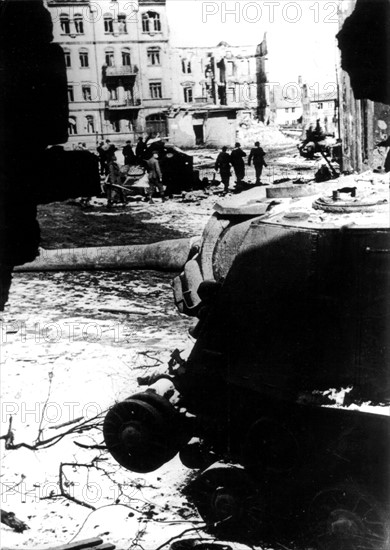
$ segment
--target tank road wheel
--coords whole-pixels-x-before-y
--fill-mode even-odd
[[[135,399],[146,403],[156,409],[166,421],[173,421],[177,422],[178,416],[178,412],[166,398],[162,397],[154,392],[150,391],[147,391],[133,395],[128,399]]]
[[[387,550],[390,546],[389,528],[388,519],[381,507],[377,502],[358,488],[351,485],[339,485],[318,493],[314,498],[308,510],[308,524],[310,540],[314,542],[318,550]]]
[[[243,462],[247,468],[261,476],[265,473],[285,474],[289,472],[299,463],[300,457],[300,451],[298,443],[292,433],[279,421],[273,418],[263,417],[252,424],[245,439],[243,450]]]
[[[221,536],[228,536],[234,540],[242,540],[250,538],[258,531],[263,519],[264,507],[259,495],[255,489],[253,483],[242,468],[227,464],[217,463],[204,471],[192,483],[189,489],[190,497],[197,507],[200,514],[212,531]]]
[[[124,467],[135,472],[144,473],[153,471],[172,458],[178,452],[175,426],[167,418],[167,413],[163,413],[160,408],[140,399],[131,398],[113,406],[108,412],[105,418],[103,428],[104,440],[109,451],[117,462]],[[168,407],[172,408],[172,419],[176,410],[167,402]]]

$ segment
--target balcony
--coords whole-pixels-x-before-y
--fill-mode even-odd
[[[137,66],[134,66],[130,65],[128,66],[107,66],[105,70],[105,76],[108,77],[117,77],[121,78],[126,77],[133,77],[137,76],[138,70]]]
[[[108,100],[106,103],[107,108],[110,110],[118,111],[119,110],[138,109],[142,107],[141,99],[127,99],[123,100]]]
[[[170,98],[143,98],[143,104],[145,107],[154,108],[162,108],[169,107],[172,103],[172,99]]]
[[[213,98],[212,98],[208,96],[202,96],[200,97],[194,97],[194,103],[201,104],[213,104],[214,102]]]

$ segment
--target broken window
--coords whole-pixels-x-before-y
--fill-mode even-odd
[[[86,50],[80,50],[79,55],[80,62],[80,66],[83,68],[85,68],[89,67],[89,57],[88,50],[84,49]]]
[[[226,64],[226,70],[227,76],[233,76],[234,74],[234,63],[232,61],[228,61]]]
[[[64,50],[65,64],[67,68],[70,68],[71,66],[71,54],[70,50],[66,50],[68,49]]]
[[[317,108],[319,109],[323,109],[323,104],[324,103],[320,102],[317,104]]]
[[[61,30],[63,34],[70,34],[70,20],[68,15],[66,15],[64,14],[60,16],[60,22]]]
[[[193,91],[192,87],[185,87],[183,91],[184,91],[184,101],[187,103],[192,103],[193,101]]]
[[[122,50],[122,65],[130,67],[131,65],[131,57],[130,50],[126,49]]]
[[[160,82],[151,82],[149,83],[150,97],[153,99],[161,99],[162,97],[162,83]]]
[[[160,15],[156,12],[149,11],[149,12],[144,13],[142,16],[142,31],[145,32],[160,32],[161,30],[161,24]]]
[[[75,118],[71,117],[68,122],[68,131],[69,135],[74,135],[78,133],[77,130],[77,123]]]
[[[113,19],[112,15],[108,14],[104,16],[104,32],[107,33],[113,33],[114,31]]]
[[[120,34],[126,34],[127,32],[127,19],[125,14],[120,14],[118,17],[118,29]]]
[[[78,14],[74,16],[74,20],[75,30],[77,34],[84,34],[84,26],[83,19],[82,15]]]
[[[191,61],[187,59],[182,59],[182,72],[188,74],[192,72],[191,63]]]
[[[147,50],[148,64],[151,65],[160,65],[160,48],[156,47],[152,47],[154,48],[150,48]]]
[[[67,91],[68,95],[68,100],[69,102],[73,102],[74,100],[74,89],[73,85],[68,85]]]
[[[113,67],[115,64],[114,50],[109,49],[111,50],[106,50],[105,55],[105,62],[108,67]]]
[[[92,101],[91,85],[83,85],[82,88],[82,93],[84,101]]]
[[[94,118],[92,115],[88,115],[87,117],[86,115],[86,127],[87,133],[95,133],[95,127]]]

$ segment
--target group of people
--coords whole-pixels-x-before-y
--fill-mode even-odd
[[[147,142],[144,141],[142,137],[140,137],[136,146],[135,153],[134,153],[130,139],[128,140],[122,150],[124,158],[124,165],[131,166],[143,163],[143,156],[147,146]],[[100,173],[102,176],[106,176],[110,170],[108,166],[114,155],[116,159],[115,153],[117,150],[116,146],[108,139],[106,141],[102,141],[97,148],[97,152],[99,159],[100,169]]]
[[[124,166],[120,167],[117,161],[116,155],[117,147],[108,139],[98,145],[97,152],[99,157],[100,171],[101,176],[104,177],[104,188],[107,198],[107,205],[111,207],[114,202],[123,203],[127,201],[124,193],[125,189],[124,185],[127,181],[129,168],[132,166],[141,166],[148,175],[148,186],[146,190],[146,200],[153,204],[153,195],[157,190],[163,202],[166,200],[166,195],[171,196],[173,192],[173,184],[175,171],[174,154],[172,149],[168,149],[165,154],[164,158],[160,161],[160,154],[158,150],[153,151],[150,159],[144,158],[148,143],[140,136],[134,152],[130,139],[122,149],[124,160]]]
[[[244,159],[247,155],[242,149],[240,143],[237,142],[229,155],[226,145],[223,147],[216,160],[215,166],[215,170],[220,173],[222,184],[223,182],[226,193],[229,189],[232,166],[236,177],[236,189],[239,190],[245,177],[245,163]],[[251,166],[252,162],[255,169],[256,177],[255,185],[262,185],[261,180],[263,167],[267,166],[264,158],[266,154],[260,145],[261,144],[257,141],[251,150],[248,159],[248,166]]]

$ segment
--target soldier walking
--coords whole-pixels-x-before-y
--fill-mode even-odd
[[[152,156],[149,160],[146,161],[148,175],[149,177],[149,186],[148,193],[149,203],[153,203],[153,195],[157,188],[158,189],[163,203],[165,200],[163,183],[162,182],[162,174],[158,157],[159,159],[158,151],[153,151]]]
[[[215,166],[215,170],[220,172],[222,183],[224,184],[225,192],[228,192],[229,188],[229,184],[231,175],[231,157],[227,152],[227,148],[228,147],[224,146],[218,156],[216,160]]]
[[[255,147],[251,151],[248,160],[248,166],[252,166],[251,165],[252,160],[255,169],[256,175],[256,185],[266,185],[261,183],[261,178],[263,167],[267,165],[264,159],[265,154],[264,150],[260,147],[260,143],[255,141]]]
[[[230,158],[231,156],[231,163],[233,167],[236,177],[236,182],[238,188],[241,185],[242,181],[245,177],[245,164],[243,159],[247,156],[245,152],[241,149],[241,145],[237,142],[235,145],[235,147],[231,153]]]

